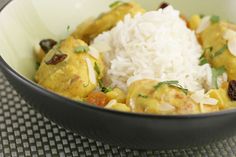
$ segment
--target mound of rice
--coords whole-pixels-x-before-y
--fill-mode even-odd
[[[125,17],[124,21],[120,22],[113,29],[98,36],[94,41],[92,45],[94,47],[104,54],[105,61],[108,67],[107,76],[110,80],[112,86],[117,86],[124,90],[134,81],[142,79],[154,79],[159,81],[178,80],[181,85],[191,91],[196,91],[208,88],[211,86],[211,77],[212,77],[210,65],[206,64],[203,66],[199,66],[199,58],[202,52],[201,46],[198,43],[194,32],[187,28],[186,24],[180,17],[180,13],[171,6],[155,11],[151,11],[144,14],[139,14],[132,18],[129,14]]]

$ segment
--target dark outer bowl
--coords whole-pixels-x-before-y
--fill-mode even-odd
[[[170,116],[147,115],[131,113],[125,113],[107,110],[86,104],[73,101],[53,93],[45,90],[34,83],[26,79],[13,70],[0,55],[0,69],[22,97],[39,112],[56,123],[81,135],[109,144],[128,148],[141,149],[164,149],[179,148],[202,145],[234,135],[236,131],[236,109],[214,113],[194,115]],[[4,0],[0,7],[3,8],[5,3],[11,0]]]

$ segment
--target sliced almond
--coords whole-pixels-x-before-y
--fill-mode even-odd
[[[205,113],[204,105],[202,104],[200,104],[200,109],[201,113]]]
[[[202,108],[201,105],[217,105],[218,101],[217,99],[211,98],[210,97],[208,94],[205,94],[204,90],[199,90],[201,91],[197,91],[192,94],[191,97],[196,103],[199,103],[201,108]]]
[[[195,92],[191,95],[191,98],[197,103],[201,103],[201,102],[204,98],[204,92],[205,94],[204,90],[200,90]]]
[[[236,38],[236,31],[230,30],[232,29],[227,29],[224,33],[223,37],[225,40],[229,40],[233,38]]]
[[[135,103],[134,99],[131,98],[129,102],[129,106],[130,105],[132,111],[136,110],[135,109]]]
[[[209,16],[207,16],[202,19],[200,24],[196,31],[197,34],[198,32],[198,34],[202,32],[208,27],[209,27],[211,23],[210,19],[212,18]]]
[[[88,58],[86,58],[86,62],[88,67],[89,77],[90,81],[94,84],[98,83],[97,82],[96,78],[96,74],[92,63],[90,59]]]
[[[207,97],[203,100],[203,103],[206,105],[217,105],[218,101],[218,100],[213,98]]]
[[[104,107],[107,108],[112,108],[113,105],[117,104],[117,100],[113,99]]]
[[[231,54],[236,57],[236,37],[232,38],[229,40],[228,41],[228,48]]]
[[[167,104],[162,104],[159,106],[159,110],[162,112],[169,112],[175,110],[175,107],[173,105]]]

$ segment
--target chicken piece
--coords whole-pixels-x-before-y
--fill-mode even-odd
[[[157,81],[153,80],[141,80],[133,83],[129,86],[128,91],[127,100],[127,104],[129,104],[133,112],[146,113],[165,115],[168,114],[192,114],[201,113],[200,105],[195,102],[191,97],[190,94],[187,94],[177,87],[164,84],[155,89],[155,87],[158,83]],[[219,110],[218,106],[208,105],[204,105],[204,112],[210,112]]]
[[[62,42],[47,53],[40,66],[37,72],[36,71],[35,79],[38,84],[44,87],[49,90],[53,91],[61,95],[71,98],[75,100],[80,100],[88,95],[92,91],[98,86],[97,79],[98,77],[102,77],[104,73],[104,66],[103,62],[101,58],[94,58],[89,52],[88,45],[81,40],[72,38],[74,37],[70,37]],[[94,68],[95,63],[99,69],[99,75]]]
[[[80,25],[72,35],[76,38],[82,39],[84,41],[88,43],[92,40],[98,35],[103,32],[107,31],[114,27],[119,21],[124,19],[125,15],[130,14],[133,16],[137,14],[138,13],[143,13],[144,11],[145,10],[138,5],[139,4],[133,3],[124,3],[116,7],[110,11],[106,13],[101,14],[97,19],[91,21],[87,21],[87,22]]]
[[[224,37],[226,31],[231,30],[236,31],[236,25],[224,22],[217,22],[219,23],[212,24],[205,29],[201,34],[200,32],[200,40],[202,44],[205,53],[204,54],[205,57],[212,66],[216,68],[224,66],[226,68],[229,80],[236,80],[236,57],[230,53],[229,49],[227,47],[227,42],[228,42]]]

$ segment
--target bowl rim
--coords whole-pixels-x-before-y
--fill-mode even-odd
[[[80,107],[85,107],[83,108],[88,109],[105,113],[112,114],[119,116],[133,117],[137,118],[154,119],[195,119],[206,118],[210,118],[232,114],[236,113],[236,108],[207,113],[194,114],[174,115],[162,115],[148,114],[140,113],[128,112],[124,112],[102,108],[85,102],[79,101],[78,102],[74,100],[65,97],[51,91],[45,89],[34,82],[26,78],[13,69],[3,58],[0,53],[0,69],[4,74],[4,71],[14,77],[19,81],[29,87],[35,90],[35,92],[39,92],[46,96],[50,97],[52,99],[56,99],[59,101],[66,102],[66,105],[70,104],[71,105],[76,108],[80,105]],[[0,13],[12,2],[15,0],[6,0],[6,2],[1,6],[0,7]]]

